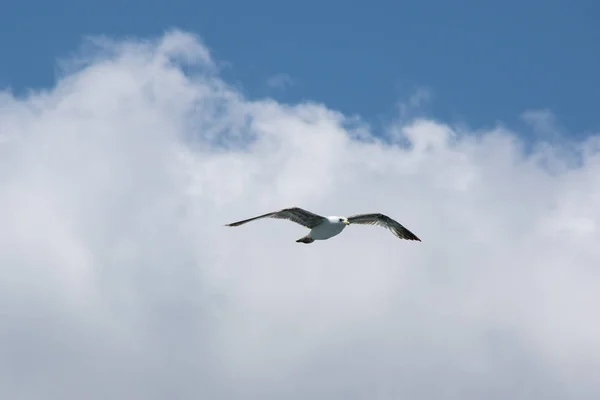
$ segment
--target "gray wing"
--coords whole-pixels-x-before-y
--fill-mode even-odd
[[[311,229],[324,221],[325,217],[318,215],[306,210],[296,207],[292,207],[269,213],[243,220],[231,223],[226,225],[232,227],[238,226],[262,218],[269,218],[286,219]]]
[[[401,239],[410,240],[421,241],[418,237],[399,223],[386,215],[378,213],[373,213],[369,214],[360,214],[351,216],[347,218],[350,224],[354,224],[375,225],[387,228],[396,236]]]

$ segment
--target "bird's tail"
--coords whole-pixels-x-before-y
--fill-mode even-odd
[[[307,236],[303,237],[299,239],[295,242],[308,244],[314,242],[314,239],[311,238]]]

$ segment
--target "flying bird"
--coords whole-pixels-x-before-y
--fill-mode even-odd
[[[309,228],[310,232],[305,236],[295,242],[307,244],[314,242],[316,240],[326,240],[337,235],[342,232],[347,225],[356,224],[380,226],[390,230],[394,235],[401,239],[416,241],[421,241],[418,237],[399,223],[386,215],[379,213],[359,214],[347,217],[330,216],[325,217],[297,207],[283,209],[224,225],[231,227],[236,227],[249,222],[263,218],[267,218],[286,219]]]

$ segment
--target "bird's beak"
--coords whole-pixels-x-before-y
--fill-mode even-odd
[[[346,221],[345,219],[344,224],[349,225],[350,225],[350,223],[347,219]]]

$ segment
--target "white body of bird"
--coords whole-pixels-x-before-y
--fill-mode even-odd
[[[347,219],[343,217],[332,216],[328,217],[327,216],[325,221],[311,229],[307,236],[308,237],[314,240],[325,240],[337,235],[341,233],[348,224]]]

